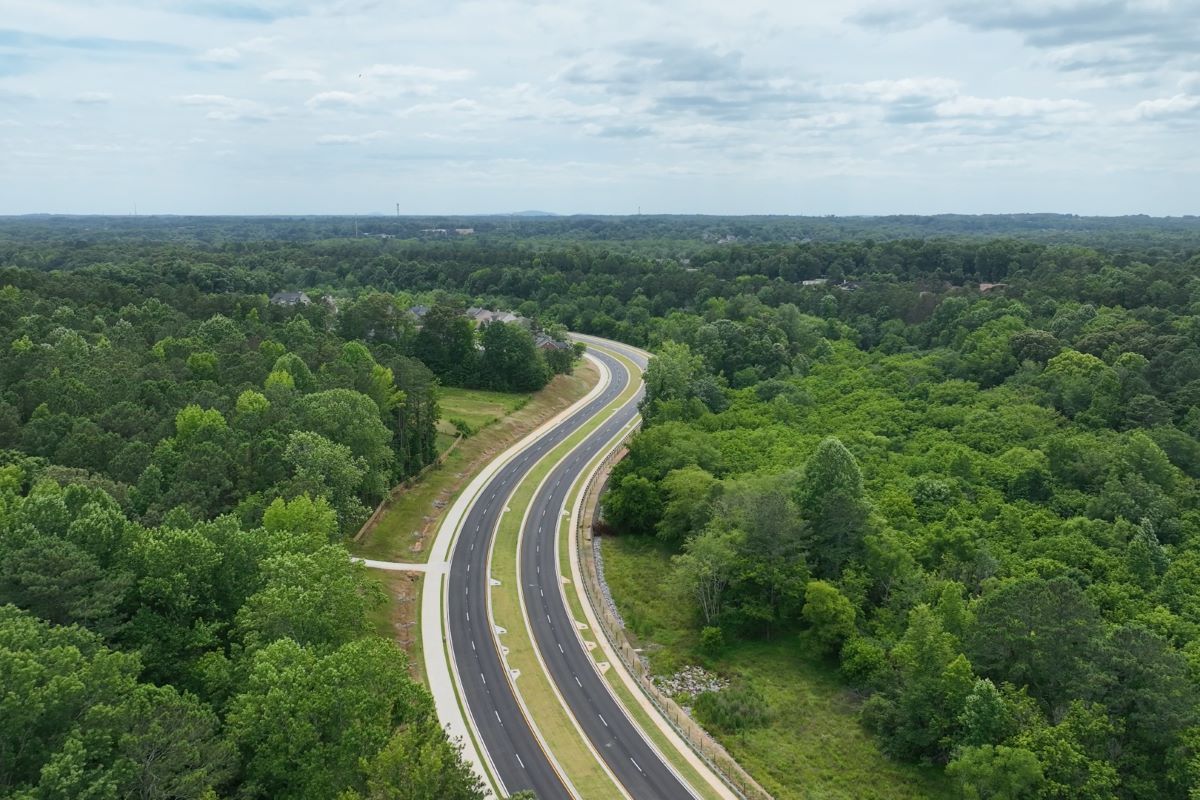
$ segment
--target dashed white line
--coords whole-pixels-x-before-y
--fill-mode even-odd
[[[575,681],[580,688],[582,688],[582,684],[578,676],[574,676]]]
[[[520,754],[513,753],[516,758],[522,769],[525,769],[525,766],[522,760],[519,755]]]
[[[607,722],[601,714],[598,714],[598,716],[601,721],[605,726],[605,727],[609,727]]]
[[[498,710],[494,710],[494,713],[498,721],[502,726],[504,724],[503,723],[498,712]]]
[[[631,757],[630,756],[630,760],[638,771],[644,773],[642,769],[635,760]]]

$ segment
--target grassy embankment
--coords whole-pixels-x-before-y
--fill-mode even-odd
[[[350,550],[356,556],[387,561],[424,563],[428,559],[427,543],[435,533],[446,510],[474,475],[495,456],[586,394],[600,377],[594,366],[584,360],[571,376],[559,376],[537,393],[513,394],[451,388],[443,388],[438,395],[443,418],[439,424],[438,445],[443,451],[455,438],[455,429],[448,421],[451,417],[465,420],[476,433],[464,439],[447,457],[443,465],[427,473],[420,481],[398,493],[372,530],[368,531],[359,543],[350,543]],[[372,623],[379,634],[393,638],[408,653],[411,673],[423,680],[423,659],[419,629],[422,574],[378,571],[377,576],[390,601],[372,613]]]
[[[717,735],[719,742],[778,800],[837,798],[860,800],[897,800],[952,797],[950,787],[939,770],[900,764],[888,759],[857,722],[859,702],[842,684],[833,665],[805,649],[797,635],[788,634],[771,641],[736,643],[718,658],[704,657],[688,606],[664,588],[664,576],[669,575],[671,550],[650,537],[605,537],[601,544],[606,579],[636,645],[644,648],[656,673],[665,675],[686,664],[699,664],[725,677],[737,677],[762,692],[773,715],[769,725],[737,735]]]

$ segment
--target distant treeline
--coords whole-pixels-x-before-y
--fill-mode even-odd
[[[943,237],[997,238],[1010,236],[1047,243],[1070,243],[1094,246],[1195,247],[1200,241],[1200,217],[1089,217],[1064,214],[1032,213],[997,215],[961,215],[815,216],[603,215],[363,216],[81,216],[37,215],[0,217],[0,240],[55,243],[155,241],[213,245],[237,241],[311,241],[359,236],[417,239],[483,240],[536,243],[540,248],[567,241],[621,244],[628,250],[689,254],[720,239],[732,243],[773,243]],[[459,229],[472,231],[465,236],[455,233]]]

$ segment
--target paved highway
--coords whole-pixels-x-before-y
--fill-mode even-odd
[[[606,421],[555,467],[536,494],[522,534],[518,565],[525,606],[538,648],[550,674],[569,709],[617,779],[635,800],[689,800],[694,794],[651,747],[614,698],[581,641],[561,591],[554,540],[570,486],[586,465],[617,432],[635,417],[641,392],[614,412],[602,410],[627,387],[632,377],[617,358],[592,350],[611,372],[611,383],[597,397],[499,470],[480,492],[467,513],[451,555],[447,588],[447,614],[450,646],[463,698],[494,770],[508,794],[531,788],[543,800],[555,800],[572,796],[527,723],[514,694],[493,634],[487,603],[489,587],[488,556],[494,532],[510,495],[540,458],[600,412],[608,414]],[[645,359],[625,346],[586,338],[607,345],[642,364]]]

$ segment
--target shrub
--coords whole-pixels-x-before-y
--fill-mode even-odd
[[[771,716],[766,701],[758,691],[745,684],[738,684],[716,692],[703,692],[696,697],[693,707],[696,716],[705,727],[728,733],[737,733],[750,729],[764,726],[770,722]]]
[[[715,655],[722,651],[726,645],[722,629],[716,626],[706,626],[701,630],[700,637],[701,647],[703,651],[710,655]]]

